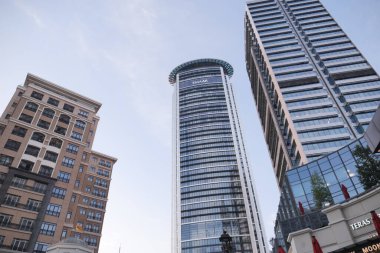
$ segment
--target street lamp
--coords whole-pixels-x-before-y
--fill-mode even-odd
[[[232,253],[232,248],[231,243],[232,239],[230,235],[224,230],[222,235],[220,236],[219,240],[222,244],[222,252],[225,253]]]

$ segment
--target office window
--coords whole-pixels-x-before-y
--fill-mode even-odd
[[[28,171],[32,171],[33,167],[34,167],[34,163],[30,161],[26,160],[22,159],[24,160],[21,160],[19,165],[18,168]]]
[[[28,145],[25,151],[25,154],[31,155],[37,157],[39,153],[40,149],[40,148],[30,145]]]
[[[94,166],[90,166],[90,172],[95,173],[96,172],[96,168]]]
[[[76,120],[75,127],[81,129],[85,129],[86,123],[85,122],[80,120]]]
[[[4,147],[4,148],[15,151],[19,151],[18,150],[21,144],[21,142],[13,141],[15,140],[8,139]]]
[[[59,171],[59,173],[57,177],[57,180],[60,181],[67,183],[68,183],[70,179],[71,173],[63,172],[64,171]]]
[[[49,203],[47,207],[46,212],[47,215],[56,216],[58,217],[60,214],[62,207],[61,205],[60,205]]]
[[[33,224],[33,220],[26,218],[22,217],[24,218],[21,218],[19,228],[21,230],[27,231],[31,231],[32,229]]]
[[[110,172],[109,171],[104,169],[104,170],[99,168],[97,172],[97,174],[105,177],[109,177],[110,176]]]
[[[65,123],[65,124],[69,124],[70,123],[70,119],[71,119],[68,115],[64,114],[61,114],[59,118],[59,121]]]
[[[66,151],[70,153],[77,154],[79,150],[79,146],[71,143],[69,143],[67,147]]]
[[[81,134],[77,132],[73,131],[71,135],[72,138],[80,141],[82,140],[82,134]]]
[[[32,199],[28,199],[26,207],[28,210],[37,211],[38,211],[39,208],[41,204],[41,201],[36,200]]]
[[[52,138],[49,143],[49,145],[60,149],[62,145],[63,141],[62,143],[62,140],[56,138]]]
[[[75,163],[75,159],[70,158],[66,157],[64,157],[62,163],[62,165],[70,168],[73,168]]]
[[[43,115],[49,118],[53,118],[55,114],[55,111],[49,108],[45,108],[42,113],[42,115]]]
[[[84,240],[88,245],[93,246],[97,246],[97,238],[91,238],[93,237],[89,238],[88,237],[84,238]]]
[[[67,234],[67,229],[63,229],[62,231],[61,238],[66,238]]]
[[[8,214],[0,213],[0,226],[4,226],[5,227],[9,225],[9,223],[10,225],[13,217],[13,216]]]
[[[72,106],[68,104],[64,104],[63,109],[67,111],[72,112],[74,111],[74,106]]]
[[[9,166],[12,164],[14,158],[3,154],[1,154],[0,157],[0,165]]]
[[[38,126],[45,129],[49,129],[50,125],[50,122],[45,121],[40,119],[37,124],[37,126]]]
[[[48,249],[49,244],[42,243],[38,242],[36,242],[33,253],[43,253],[47,252],[47,247]]]
[[[42,100],[43,96],[43,94],[35,91],[33,91],[31,95],[31,97],[36,98],[34,99]]]
[[[67,190],[62,188],[56,187],[54,187],[52,191],[52,196],[56,198],[63,199],[64,199],[66,194]]]
[[[33,112],[36,112],[38,108],[38,105],[35,103],[31,102],[27,102],[26,106],[25,104],[25,109]]]
[[[106,188],[108,187],[107,180],[103,179],[96,178],[95,184],[99,186],[105,187]]]
[[[22,252],[26,251],[28,241],[26,240],[15,238],[14,238],[12,242],[11,249],[16,251],[20,251]]]
[[[59,134],[64,135],[66,134],[66,131],[67,129],[60,126],[56,126],[56,129],[53,131]]]
[[[79,110],[78,116],[79,115],[83,117],[87,118],[89,114],[89,112],[83,110]]]
[[[12,129],[12,134],[17,136],[24,137],[25,137],[26,133],[27,133],[27,129],[19,126],[15,126],[13,130]]]
[[[59,102],[59,100],[49,97],[48,101],[46,102],[49,104],[56,106],[58,106]]]
[[[20,199],[20,196],[17,195],[7,194],[5,196],[4,204],[6,205],[13,206],[17,206],[18,203]]]
[[[40,175],[46,176],[49,177],[51,176],[53,172],[53,168],[49,167],[50,166],[41,165],[40,169],[38,173]]]
[[[36,191],[41,193],[45,193],[47,189],[47,184],[36,181],[35,182],[33,187],[34,191]]]
[[[102,214],[98,212],[96,212],[95,215],[95,219],[101,221],[102,219]]]
[[[44,142],[45,136],[44,134],[36,132],[35,131],[32,135],[31,140],[32,140],[42,143]]]
[[[56,228],[56,224],[53,223],[43,222],[42,223],[40,231],[40,234],[42,234],[50,236],[54,236],[54,235]]]
[[[54,152],[48,151],[46,151],[44,158],[44,159],[49,161],[56,162],[57,160],[58,154]]]
[[[16,187],[23,188],[25,185],[27,180],[25,178],[17,177],[19,176],[15,176],[12,178],[11,185]]]
[[[29,115],[22,113],[19,118],[19,120],[23,121],[27,123],[31,123],[33,119],[33,117]]]

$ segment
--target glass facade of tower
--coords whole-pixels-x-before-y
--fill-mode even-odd
[[[290,170],[286,172],[286,177],[282,186],[280,200],[275,228],[276,244],[289,248],[289,244],[285,242],[289,233],[309,227],[315,229],[328,225],[327,217],[319,211],[322,210],[317,207],[315,197],[313,194],[313,184],[311,180],[312,175],[318,175],[331,196],[331,204],[337,204],[346,201],[342,189],[342,184],[346,187],[350,197],[353,198],[365,192],[363,185],[360,181],[358,171],[358,158],[353,154],[357,146],[367,148],[368,144],[365,138],[361,137],[342,148],[328,155],[296,168]],[[380,159],[378,153],[371,156],[376,159]],[[303,206],[304,215],[300,211],[299,205]]]
[[[174,148],[173,185],[173,252],[192,253],[221,252],[221,245],[219,238],[225,229],[232,236],[234,252],[250,253],[255,252],[266,252],[265,238],[253,186],[251,181],[243,143],[232,89],[229,78],[232,74],[232,67],[227,63],[219,60],[209,59],[203,59],[185,63],[174,69],[169,78],[175,89],[173,109],[174,113]]]
[[[258,110],[265,133],[276,174],[281,186],[284,170],[315,160],[348,144],[363,134],[380,102],[380,78],[363,56],[323,6],[319,0],[248,0],[245,20],[246,56],[247,69]]]

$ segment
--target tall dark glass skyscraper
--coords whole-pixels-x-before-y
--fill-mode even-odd
[[[251,181],[250,174],[233,94],[233,90],[229,79],[233,73],[233,68],[226,62],[214,59],[199,59],[182,64],[173,70],[169,77],[169,82],[174,85],[173,108],[173,218],[172,224],[173,238],[172,253],[204,253],[221,252],[219,238],[224,229],[232,236],[234,252],[241,253],[266,252],[266,240],[254,188]]]
[[[277,178],[281,186],[285,170],[319,158],[344,146],[363,135],[380,101],[380,78],[356,47],[326,10],[319,0],[254,0],[247,2],[245,21],[246,64],[254,96]]]

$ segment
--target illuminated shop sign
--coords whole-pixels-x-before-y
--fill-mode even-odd
[[[365,243],[356,245],[350,248],[346,248],[343,250],[333,252],[335,253],[380,253],[380,239],[376,239]]]
[[[366,218],[361,221],[356,222],[349,225],[350,226],[352,230],[356,230],[367,226],[371,224],[372,224],[372,220],[370,216],[369,218]],[[379,213],[378,216],[380,217]]]
[[[380,241],[379,243],[375,243],[364,247],[361,248],[363,249],[361,249],[363,253],[376,252],[380,252]]]

